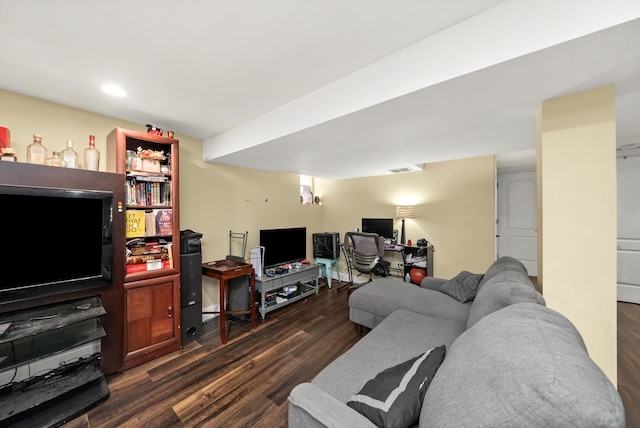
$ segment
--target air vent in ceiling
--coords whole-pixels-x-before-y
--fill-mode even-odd
[[[394,169],[389,170],[390,172],[395,174],[400,173],[419,171],[423,170],[424,166],[424,164],[419,164],[421,165],[411,165],[406,167],[402,167]]]

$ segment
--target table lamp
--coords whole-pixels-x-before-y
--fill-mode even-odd
[[[405,229],[405,218],[413,218],[413,206],[396,206],[395,218],[401,218],[402,220],[401,237],[400,242],[403,246],[406,242]]]

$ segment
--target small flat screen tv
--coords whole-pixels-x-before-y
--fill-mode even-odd
[[[362,232],[367,233],[375,233],[387,239],[391,239],[393,236],[393,218],[362,218]]]
[[[297,262],[306,259],[306,227],[297,227],[295,228],[271,229],[266,229],[260,230],[260,246],[264,247],[264,268],[274,267],[289,263]]]
[[[54,285],[85,284],[99,279],[103,286],[105,280],[111,282],[112,258],[113,192],[4,185],[0,185],[0,223],[3,243],[0,247],[0,262],[3,267],[0,282],[0,298],[8,293],[19,291],[30,293]]]

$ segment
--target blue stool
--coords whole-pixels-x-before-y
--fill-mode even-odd
[[[328,287],[331,288],[332,272],[332,266],[337,263],[337,259],[317,258],[315,258],[315,263],[323,265],[322,267],[327,280]]]

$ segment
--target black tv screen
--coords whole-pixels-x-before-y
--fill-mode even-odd
[[[5,273],[0,281],[0,293],[58,284],[73,283],[96,279],[111,280],[112,244],[112,214],[113,192],[18,186],[0,186],[0,220],[3,243],[0,247],[0,262]]]
[[[298,227],[294,228],[270,229],[260,230],[260,246],[264,247],[264,267],[267,268],[300,261],[306,259],[306,227]]]
[[[387,239],[391,239],[393,236],[393,218],[362,218],[362,232],[367,233],[375,233]]]

